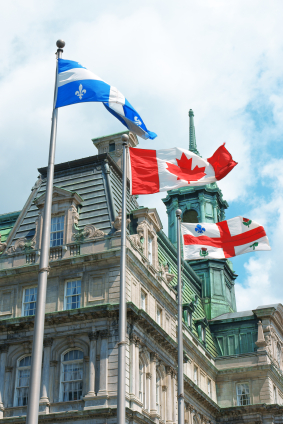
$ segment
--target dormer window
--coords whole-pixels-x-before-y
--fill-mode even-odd
[[[206,329],[208,326],[208,322],[206,318],[201,318],[203,319],[199,319],[195,320],[195,324],[197,328],[198,336],[199,340],[203,343],[204,347],[206,344]]]
[[[115,151],[115,143],[109,143],[109,152],[111,152]]]
[[[61,216],[57,217],[52,217],[51,220],[51,224],[50,243],[50,247],[62,246],[63,245],[64,225],[64,216]]]

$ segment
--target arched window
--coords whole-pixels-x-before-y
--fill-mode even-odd
[[[157,371],[156,376],[156,409],[158,414],[161,415],[161,378],[159,373]]]
[[[182,221],[185,223],[198,223],[198,215],[196,211],[194,210],[188,210],[183,213]]]
[[[139,365],[139,400],[144,404],[144,370],[144,366],[142,362],[140,360]]]
[[[78,400],[82,397],[83,375],[83,352],[79,350],[71,350],[62,356],[62,364],[61,387],[61,401],[69,401]]]
[[[31,360],[31,356],[27,356],[18,361],[18,363],[16,375],[16,382],[15,405],[18,406],[23,406],[27,405],[28,401],[28,394],[29,386],[30,372]]]

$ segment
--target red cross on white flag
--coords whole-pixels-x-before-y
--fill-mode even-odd
[[[254,221],[240,216],[214,224],[210,223],[182,223],[181,226],[183,238],[183,251],[185,260],[196,259],[221,259],[230,258],[245,253],[256,251],[271,250],[264,228]]]

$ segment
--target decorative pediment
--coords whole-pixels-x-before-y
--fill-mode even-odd
[[[157,212],[156,208],[150,208],[144,207],[133,211],[133,216],[135,219],[138,218],[139,222],[143,220],[147,222],[150,227],[154,227],[152,228],[156,233],[158,232],[163,228],[161,220]]]
[[[65,202],[73,204],[76,206],[82,204],[83,200],[80,195],[75,192],[70,191],[56,186],[54,186],[53,189],[52,203],[65,203]],[[43,194],[34,200],[34,202],[39,209],[40,209],[44,206],[45,202],[46,192],[43,193]]]

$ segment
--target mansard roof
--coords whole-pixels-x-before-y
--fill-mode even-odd
[[[55,191],[59,191],[68,195],[76,193],[80,203],[78,228],[82,228],[86,225],[93,225],[97,228],[107,233],[111,231],[111,223],[115,218],[122,206],[121,201],[122,185],[121,178],[122,172],[108,153],[88,157],[55,165],[54,180]],[[25,212],[18,221],[15,233],[10,241],[9,245],[14,244],[17,239],[24,237],[28,239],[34,237],[36,224],[35,223],[39,213],[36,201],[44,198],[46,187],[47,167],[37,169],[40,173],[40,178],[37,185],[34,189],[24,208]],[[135,197],[130,195],[128,183],[128,211],[139,208]],[[107,175],[105,167],[109,164],[109,174]]]

